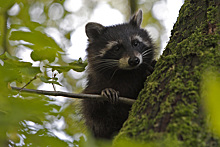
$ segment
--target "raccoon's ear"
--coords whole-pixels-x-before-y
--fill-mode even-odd
[[[132,16],[131,21],[130,19],[129,23],[134,26],[140,27],[140,26],[142,22],[142,10],[139,10],[136,14]]]
[[[98,23],[90,22],[89,24],[88,22],[85,28],[86,28],[86,34],[89,39],[89,41],[92,41],[98,37],[102,32],[105,28],[105,27]]]

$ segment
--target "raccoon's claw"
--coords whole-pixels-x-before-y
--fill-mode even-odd
[[[105,88],[107,89],[102,90],[101,95],[108,98],[108,99],[111,104],[117,104],[119,100],[119,92],[114,90],[115,89],[109,88]]]

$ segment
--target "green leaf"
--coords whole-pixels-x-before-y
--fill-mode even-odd
[[[0,8],[2,8],[6,10],[10,8],[15,2],[15,0],[0,0]]]
[[[20,60],[21,60],[21,59],[15,56],[11,56],[8,52],[3,53],[5,54],[0,55],[0,59],[5,60],[9,59],[14,60],[18,60],[16,61]]]
[[[26,17],[28,18],[24,18],[24,15],[21,16],[23,16],[22,19],[23,20],[25,24],[11,24],[11,26],[10,27],[14,29],[20,29],[20,28],[25,26],[29,28],[30,30],[34,30],[38,27],[41,27],[42,25],[36,22],[33,22],[29,20],[29,16],[30,15],[26,14],[27,16]]]
[[[55,70],[59,72],[60,73],[64,72],[68,72],[72,67],[68,66],[54,66],[46,65],[48,66],[44,66],[48,68],[52,68],[52,71],[56,71]]]
[[[41,73],[40,68],[41,67],[22,67],[24,68],[20,68],[20,72],[25,75],[28,75],[32,77],[39,73]]]
[[[2,67],[1,67],[4,73],[8,73],[2,78],[6,81],[9,82],[15,81],[20,82],[22,82],[23,77],[27,78],[28,77],[32,78],[37,74],[41,72],[40,69],[40,67],[32,67],[32,63],[28,62],[25,62],[19,61],[20,59],[14,56],[12,56],[6,52],[4,54],[0,56],[0,58],[4,63]]]
[[[8,52],[5,52],[5,56],[9,59],[15,60],[19,61],[17,60],[21,60],[21,59],[15,56],[10,56],[12,55],[8,54]]]
[[[68,64],[70,65],[66,66],[52,66],[48,65],[44,67],[48,68],[52,68],[52,71],[56,71],[55,70],[59,72],[59,73],[66,72],[67,72],[72,69],[73,70],[79,72],[80,72],[84,71],[86,66],[87,66],[87,62],[85,61],[83,62],[81,58],[78,60],[76,60]]]
[[[72,68],[74,70],[78,72],[81,72],[85,70],[85,68],[87,65],[88,64],[87,61],[82,62],[84,61],[80,58],[78,59],[80,60],[76,60],[73,62],[69,63],[69,64]]]
[[[39,31],[23,32],[25,31],[14,31],[10,34],[12,35],[8,38],[11,40],[22,40],[32,44],[23,43],[22,45],[26,46],[34,50],[33,51],[31,54],[31,58],[35,61],[37,61],[48,60],[49,62],[53,62],[60,52],[62,52],[62,50],[51,37],[49,37],[45,34]]]
[[[54,61],[56,56],[57,56],[57,50],[56,50],[52,48],[43,48],[41,49],[35,50],[31,52],[31,57],[34,61],[38,61],[49,60],[47,61],[52,62]]]
[[[63,86],[57,81],[58,79],[57,78],[53,78],[42,76],[41,75],[40,80],[45,83],[55,84],[61,86]]]
[[[25,41],[33,44],[33,48],[31,49],[36,49],[36,50],[40,48],[54,48],[58,50],[56,51],[62,51],[62,49],[60,49],[60,48],[52,38],[47,36],[47,35],[39,31],[23,32],[25,31],[14,31],[10,34],[12,35],[8,38],[11,40],[23,40]]]
[[[54,112],[58,112],[61,107],[57,105],[51,104],[51,100],[48,100],[48,98],[44,96],[34,94],[24,93],[18,94],[18,92],[12,91],[9,92],[11,93],[6,93],[6,90],[3,91],[3,87],[1,82],[0,89],[0,94],[1,92],[0,99],[1,103],[0,104],[0,112],[4,112],[5,113],[0,113],[1,117],[0,122],[0,140],[4,139],[5,140],[9,140],[15,142],[19,142],[18,138],[16,136],[19,134],[25,134],[24,143],[35,143],[37,147],[37,141],[41,140],[42,138],[38,136],[44,136],[53,142],[47,142],[44,140],[45,145],[47,143],[51,145],[56,142],[58,144],[62,143],[63,144],[64,142],[55,137],[46,135],[50,133],[49,130],[48,130],[44,128],[44,124],[45,122],[49,123],[49,122],[46,117],[51,115],[56,117],[59,114]],[[34,127],[30,127],[29,128],[25,121],[31,121],[41,127],[36,129],[30,130]],[[33,133],[33,132],[37,131],[37,134]],[[7,134],[8,136],[4,136],[4,134]],[[55,108],[58,111],[54,111]],[[28,135],[32,135],[32,137],[30,136]]]
[[[22,78],[20,74],[19,75],[19,71],[14,68],[9,68],[6,66],[1,66],[0,64],[0,77],[1,75],[0,81],[9,82],[17,81],[20,82],[22,81]]]

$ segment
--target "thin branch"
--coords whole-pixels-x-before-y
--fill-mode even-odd
[[[24,89],[17,87],[10,87],[14,90],[22,91],[32,93],[47,95],[56,96],[60,96],[72,98],[83,99],[94,100],[107,101],[107,98],[104,97],[100,95],[86,94],[81,94],[71,93],[59,91],[52,91],[38,90],[30,89],[22,88]],[[133,99],[131,99],[123,97],[119,97],[119,102],[131,105],[136,101]]]
[[[19,92],[20,92],[33,81],[37,78],[37,75],[34,75],[36,76],[32,79],[26,84],[21,88],[20,88]]]
[[[54,83],[52,83],[52,85],[55,92],[56,90],[56,88]],[[53,76],[53,78],[56,78],[56,72]],[[53,72],[52,73],[53,75]]]

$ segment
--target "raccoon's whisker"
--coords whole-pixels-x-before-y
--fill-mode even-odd
[[[104,63],[106,64],[101,65],[97,65],[97,68],[107,67],[111,67],[109,68],[114,67],[114,64]]]
[[[151,49],[147,49],[149,50],[144,50],[146,51],[142,52],[142,56],[146,55],[152,52],[152,50]]]
[[[151,53],[149,53],[145,55],[144,56],[142,55],[143,58],[151,58],[151,56],[149,55],[147,55]]]
[[[110,68],[112,67],[112,64],[105,64],[107,63],[100,65],[99,64],[94,66],[95,69]]]
[[[97,70],[97,71],[101,73],[103,73],[109,69],[111,68],[109,67],[104,67]]]
[[[146,54],[144,53],[151,51],[149,50],[150,49],[146,50],[140,54]]]
[[[142,55],[143,58],[148,56],[148,55],[152,53],[152,51],[148,51],[150,52],[147,52],[143,54]]]
[[[101,62],[103,63],[98,62],[93,65],[95,69],[96,68],[105,67],[106,66],[111,67],[116,66],[116,63],[109,63]],[[101,64],[101,65],[100,66],[100,64]]]
[[[149,52],[144,54],[141,56],[146,56],[152,53],[153,52]]]
[[[116,62],[114,63],[106,63],[104,62],[100,63],[101,62],[95,64],[95,68],[109,67],[111,68],[112,67],[117,66]]]
[[[152,52],[150,52],[144,55],[141,56],[144,58],[146,58],[147,56],[147,58],[152,56],[149,54],[152,54]]]
[[[117,71],[119,70],[117,68],[113,73],[110,79],[111,81]]]
[[[105,63],[118,63],[118,60],[106,59],[105,60],[101,60],[100,62]]]
[[[146,62],[147,61],[148,63],[150,59],[151,61],[151,58],[150,57],[147,57],[143,58],[143,61]]]
[[[119,60],[107,59],[103,59],[101,60],[97,60],[92,62],[96,64],[103,63],[117,63],[118,61]]]
[[[95,63],[117,63],[118,61],[119,60],[106,59],[102,59],[104,60],[99,60],[92,62]]]
[[[102,68],[98,70],[97,71],[101,73],[104,73],[110,69],[112,68],[108,67],[104,67],[106,68]]]
[[[94,66],[94,70],[96,70],[100,72],[104,72],[109,69],[111,69],[115,67],[117,67],[117,62],[116,61],[112,62],[99,61],[97,62],[92,66]]]
[[[102,73],[109,69],[111,67],[99,67],[101,68],[97,68],[93,69],[96,70],[98,72]]]

